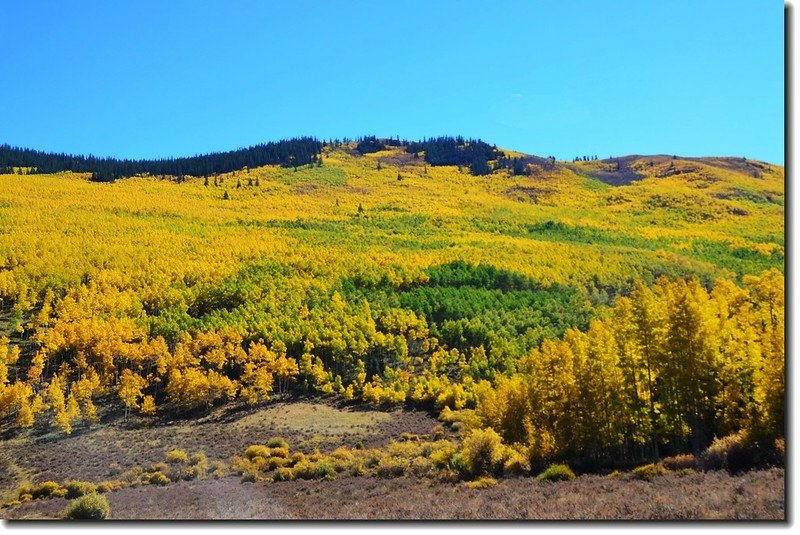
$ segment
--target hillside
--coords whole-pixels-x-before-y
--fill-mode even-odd
[[[168,482],[188,478],[168,463],[153,469],[173,447],[206,452],[227,486],[233,476],[279,485],[281,478],[324,479],[346,471],[354,477],[435,477],[438,485],[489,477],[536,475],[552,462],[567,462],[583,473],[624,470],[669,456],[692,455],[692,470],[781,465],[783,429],[784,168],[739,158],[685,158],[661,155],[560,162],[466,142],[482,155],[448,153],[444,144],[433,154],[365,139],[360,143],[324,143],[309,165],[268,165],[198,176],[133,176],[100,183],[92,171],[28,174],[29,168],[6,164],[0,179],[0,450],[2,494],[14,511],[29,511],[24,485],[72,479],[123,481],[120,497],[163,472]],[[343,430],[333,438],[303,415],[304,429],[256,424],[246,415],[310,400],[345,411]],[[303,458],[289,463],[289,454],[244,455],[246,447],[286,433]],[[124,431],[154,447],[131,460],[116,444],[103,450],[101,435]],[[724,435],[743,449],[746,460],[710,463],[707,452]],[[98,464],[83,470],[69,461],[81,451],[97,451]],[[191,431],[203,422],[224,445],[203,442]],[[239,431],[225,437],[228,424]]]

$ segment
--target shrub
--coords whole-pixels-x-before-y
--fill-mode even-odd
[[[367,471],[363,459],[356,459],[351,465],[351,474],[354,476],[361,476],[365,475]]]
[[[693,454],[685,454],[671,457],[667,457],[661,460],[661,464],[668,470],[693,469],[697,467],[697,460]]]
[[[668,470],[661,465],[655,463],[651,463],[636,468],[632,471],[634,478],[647,481],[652,481],[653,479],[667,474]]]
[[[607,477],[612,479],[616,479],[622,476],[622,473],[618,470],[615,469],[610,473],[607,475]]]
[[[503,474],[508,475],[516,474],[518,475],[527,474],[531,469],[528,457],[516,451],[509,449],[509,451],[505,458],[503,465]]]
[[[295,478],[295,472],[290,468],[282,467],[278,468],[273,478],[274,481],[293,481]]]
[[[284,447],[274,447],[270,449],[269,456],[274,457],[289,458],[289,449]]]
[[[26,484],[19,487],[17,492],[20,497],[25,494],[32,495],[34,487]]]
[[[313,469],[312,464],[308,460],[304,460],[299,462],[292,468],[295,479],[313,479]]]
[[[440,440],[445,438],[446,434],[443,426],[439,424],[435,426],[432,432],[432,438],[435,440]]]
[[[432,465],[432,461],[424,457],[416,457],[411,461],[409,469],[410,469],[411,473],[419,477],[425,476],[430,473]]]
[[[482,489],[495,487],[497,484],[497,480],[491,477],[482,477],[474,481],[470,481],[465,483],[466,486],[471,489]]]
[[[42,483],[33,489],[32,488],[31,494],[33,499],[37,499],[41,498],[48,497],[57,493],[61,488],[59,484],[53,481],[47,481]]]
[[[447,442],[436,445],[434,451],[431,451],[430,458],[436,468],[444,468],[449,466],[452,458],[455,454],[457,450],[453,444],[449,442]]]
[[[245,457],[249,460],[253,460],[259,457],[266,459],[270,456],[271,451],[269,447],[262,445],[252,445],[247,447],[245,451]]]
[[[448,424],[452,424],[455,420],[456,421],[454,412],[447,406],[445,406],[440,413],[438,420]]]
[[[189,467],[184,471],[182,475],[182,479],[187,480],[201,479],[205,477],[205,470],[200,468],[194,464],[193,466]]]
[[[292,469],[295,477],[299,479],[331,479],[335,478],[335,468],[332,463],[326,460],[323,460],[315,462],[310,462],[306,460],[299,463]]]
[[[273,470],[277,468],[286,466],[289,462],[289,460],[284,458],[278,457],[271,457],[267,460],[265,469],[269,470]]]
[[[466,479],[472,476],[472,472],[470,464],[464,456],[462,452],[456,452],[450,459],[447,467],[457,473],[460,478]]]
[[[406,432],[402,432],[404,433],[401,433],[401,440],[406,441],[419,441],[420,437],[418,435]]]
[[[225,477],[228,473],[228,467],[224,462],[220,461],[213,461],[210,465],[212,475],[215,479],[219,479]]]
[[[334,465],[328,460],[321,460],[314,464],[313,468],[313,472],[314,478],[319,479],[331,480],[335,478],[336,472]]]
[[[777,452],[783,457],[785,456],[785,439],[783,438],[776,438],[774,442],[774,445]]]
[[[502,438],[491,428],[485,429],[475,429],[466,436],[462,444],[461,449],[462,454],[466,463],[467,473],[472,476],[495,473],[498,468],[502,466],[502,458],[504,451],[502,443]]]
[[[289,449],[289,444],[286,440],[281,437],[274,437],[267,441],[266,445],[271,448],[282,448]]]
[[[104,481],[96,484],[96,492],[103,494],[108,493],[123,487],[124,483],[120,481]]]
[[[535,478],[538,481],[565,481],[575,479],[576,476],[569,466],[562,464],[552,464]]]
[[[349,461],[353,459],[353,453],[343,447],[340,447],[333,451],[330,455],[333,459],[344,461]]]
[[[201,452],[192,455],[190,459],[193,464],[186,471],[184,475],[184,479],[201,479],[206,477],[208,471],[209,465],[206,455]]]
[[[739,433],[714,440],[707,450],[700,455],[700,466],[705,470],[718,470],[727,469],[730,473],[735,474],[752,468],[756,463],[756,457],[754,449],[748,442],[743,433]]]
[[[72,480],[65,484],[66,493],[66,497],[72,499],[96,492],[97,488],[94,484],[88,482]]]
[[[158,471],[166,473],[168,472],[170,468],[168,464],[162,462],[160,463],[156,463],[151,466],[149,470],[151,472],[158,472]],[[141,470],[139,473],[141,474]]]
[[[385,456],[380,450],[371,450],[368,455],[364,459],[364,464],[366,468],[372,468],[376,467]]]
[[[162,472],[158,471],[149,474],[148,478],[148,482],[155,485],[164,486],[170,484],[171,482],[170,478]]]
[[[22,503],[32,500],[33,498],[32,494],[28,493],[25,493],[20,495],[18,499]]]
[[[405,459],[398,457],[383,457],[379,462],[377,468],[377,475],[380,477],[389,478],[400,477],[405,473],[408,463]]]
[[[173,449],[167,453],[166,457],[166,461],[171,464],[177,464],[184,463],[188,462],[189,458],[187,453],[183,450],[179,449]]]
[[[194,464],[202,464],[208,467],[208,460],[206,454],[202,451],[191,454],[190,461]]]
[[[306,460],[306,456],[304,453],[300,452],[296,452],[290,457],[288,466],[294,466],[297,464]]]
[[[257,471],[253,470],[247,470],[241,473],[241,482],[250,482],[250,483],[258,481],[258,475]]]
[[[81,497],[73,501],[64,512],[64,517],[68,519],[81,520],[99,520],[106,519],[110,513],[110,507],[106,498],[99,494],[93,493]]]

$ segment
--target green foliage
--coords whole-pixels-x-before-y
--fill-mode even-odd
[[[502,468],[504,452],[502,437],[489,427],[488,429],[476,429],[467,434],[462,443],[460,453],[463,459],[463,466],[453,467],[459,472],[470,477],[488,474],[495,474]]]
[[[66,498],[73,499],[98,491],[97,486],[89,482],[72,480],[66,483],[65,487],[66,491]]]
[[[275,437],[267,440],[266,446],[270,448],[282,448],[288,451],[289,447],[289,443],[284,439],[280,437]]]
[[[383,311],[398,309],[411,310],[417,315],[425,318],[430,328],[430,333],[448,347],[465,351],[470,348],[483,347],[488,350],[488,360],[484,363],[478,363],[470,370],[475,378],[490,377],[497,373],[511,369],[514,358],[537,346],[545,338],[561,336],[568,327],[586,327],[591,316],[586,300],[575,290],[559,286],[542,287],[522,275],[484,264],[474,265],[459,261],[429,268],[425,272],[427,281],[399,289],[384,281],[372,286],[358,281],[341,281],[343,294],[353,304],[366,300],[374,310]]]
[[[549,481],[553,482],[558,481],[566,481],[574,479],[576,476],[569,466],[562,464],[552,464],[536,477],[536,481]]]
[[[102,520],[108,518],[110,511],[110,507],[107,499],[103,495],[92,493],[81,497],[73,501],[66,510],[63,515],[65,518],[75,520]]]

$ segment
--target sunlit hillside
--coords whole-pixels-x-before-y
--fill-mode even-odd
[[[360,154],[353,144],[325,145],[316,163],[295,167],[267,166],[207,176],[139,176],[97,183],[89,173],[30,174],[22,167],[0,177],[0,423],[14,438],[94,428],[99,422],[133,418],[143,426],[162,418],[195,418],[227,404],[256,406],[291,395],[318,395],[377,408],[406,405],[438,414],[462,442],[446,442],[432,467],[472,478],[487,474],[524,473],[555,459],[605,466],[705,450],[716,437],[737,436],[751,444],[771,444],[783,435],[783,366],[784,168],[741,159],[650,156],[567,162],[509,154],[509,166],[477,177],[466,167],[431,164],[427,157],[395,148]],[[476,464],[483,447],[493,448],[492,464]],[[239,466],[259,474],[283,464]]]
[[[709,161],[641,157],[628,164],[646,177],[615,187],[592,177],[613,176],[614,164],[601,161],[564,164],[533,177],[512,177],[501,174],[476,177],[452,167],[432,167],[395,150],[354,157],[340,150],[325,153],[323,166],[289,169],[273,166],[220,175],[218,186],[193,177],[182,183],[152,178],[123,179],[111,184],[97,184],[75,174],[2,176],[0,254],[3,261],[1,293],[7,305],[14,303],[21,312],[36,304],[45,288],[62,290],[103,272],[124,287],[157,295],[182,293],[203,284],[215,284],[250,264],[271,261],[286,266],[305,268],[324,287],[345,274],[407,281],[419,277],[423,268],[459,259],[474,263],[485,262],[532,277],[538,284],[563,283],[583,289],[607,288],[624,289],[631,277],[651,281],[659,274],[737,278],[773,267],[782,270],[784,246],[783,168],[757,163],[758,176]]]

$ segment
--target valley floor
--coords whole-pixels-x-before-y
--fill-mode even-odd
[[[727,472],[672,473],[649,481],[636,480],[627,475],[616,478],[588,474],[566,482],[538,482],[532,477],[500,478],[496,487],[472,490],[463,484],[407,475],[400,477],[354,476],[347,472],[339,473],[334,480],[306,480],[246,483],[238,476],[175,482],[165,486],[147,485],[126,487],[107,493],[112,519],[528,519],[553,520],[646,519],[785,519],[784,469],[773,468],[731,477]],[[76,479],[97,482],[118,477],[123,472],[136,466],[145,467],[163,460],[166,452],[179,447],[190,453],[203,451],[210,461],[230,461],[250,444],[261,444],[276,436],[284,437],[294,449],[330,451],[339,446],[380,448],[406,434],[429,435],[440,423],[426,412],[407,410],[377,411],[304,399],[272,403],[265,407],[237,411],[223,410],[187,421],[165,421],[146,427],[134,418],[125,423],[118,419],[74,431],[72,435],[42,430],[18,435],[6,434],[0,444],[0,497],[11,500],[20,484]],[[58,519],[71,500],[52,496],[0,509],[0,517],[7,519]]]
[[[784,470],[770,469],[733,477],[723,472],[696,473],[684,476],[668,475],[650,482],[615,479],[599,476],[582,476],[570,482],[542,483],[530,478],[502,479],[496,487],[487,489],[469,489],[463,486],[410,477],[383,479],[345,476],[333,481],[298,481],[274,483],[241,483],[238,477],[177,483],[164,487],[146,486],[122,489],[108,495],[112,519],[507,519],[532,520],[675,520],[698,519],[735,520],[747,519],[780,520],[785,519],[784,496]],[[26,503],[6,510],[4,516],[10,519],[57,518],[70,501],[60,497]]]

